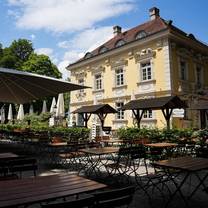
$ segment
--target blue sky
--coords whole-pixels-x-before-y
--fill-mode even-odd
[[[113,32],[112,27],[115,25],[119,25],[125,30],[149,20],[148,12],[149,8],[155,6],[159,8],[161,17],[168,20],[173,20],[173,24],[188,33],[193,33],[199,39],[204,42],[208,43],[208,16],[207,12],[208,4],[208,0],[117,0],[0,0],[0,21],[1,25],[0,42],[5,47],[9,45],[14,39],[25,38],[32,41],[37,53],[41,53],[49,55],[53,61],[66,76],[65,66],[84,55],[84,53],[93,49],[104,42],[111,37]]]

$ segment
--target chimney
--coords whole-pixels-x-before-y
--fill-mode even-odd
[[[154,8],[149,9],[149,15],[151,20],[154,20],[158,17],[160,17],[160,10],[156,7],[152,7]]]
[[[114,26],[113,28],[113,32],[114,36],[119,35],[117,34],[121,34],[122,30],[123,29],[119,26]]]

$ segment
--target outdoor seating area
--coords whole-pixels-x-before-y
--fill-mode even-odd
[[[71,140],[66,141],[60,137],[53,137],[40,141],[47,136],[38,136],[40,140],[32,141],[31,133],[20,133],[7,137],[4,131],[1,135],[0,145],[5,152],[0,153],[0,187],[5,187],[1,190],[0,207],[5,207],[27,205],[34,207],[38,206],[47,207],[63,207],[71,204],[75,207],[85,207],[89,202],[89,207],[100,207],[129,205],[129,207],[137,207],[140,201],[146,200],[143,207],[174,207],[173,204],[178,204],[182,207],[195,207],[196,203],[200,203],[200,207],[204,207],[207,202],[206,198],[202,197],[207,195],[208,177],[208,158],[197,157],[196,153],[198,146],[194,144],[191,151],[188,144],[182,145],[174,142],[150,142],[148,143],[136,140],[127,140],[119,138],[113,138],[101,137],[94,140],[81,140],[76,142]],[[43,171],[55,169],[61,172],[51,173],[47,176],[41,176],[43,167],[48,167]],[[126,191],[122,191],[118,193],[114,191],[121,187],[129,187],[133,187]],[[174,203],[177,198],[178,203]],[[119,200],[115,199],[118,195]],[[98,194],[98,188],[101,195]]]

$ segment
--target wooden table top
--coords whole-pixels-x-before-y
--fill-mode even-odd
[[[110,143],[122,143],[125,142],[121,139],[108,139],[110,140],[107,139],[103,139],[99,142]]]
[[[119,150],[119,148],[115,147],[103,147],[101,148],[88,148],[80,150],[80,151],[88,154],[101,155],[106,154],[117,153]]]
[[[49,143],[48,146],[53,147],[57,147],[68,146],[68,143],[66,142],[60,142],[56,143]]]
[[[36,203],[44,201],[68,196],[87,192],[107,187],[105,186],[107,185],[75,175],[63,174],[59,174],[57,175],[47,176],[43,176],[32,178],[27,178],[19,180],[5,181],[0,181],[0,207],[8,207],[16,205],[16,206]]]
[[[15,158],[19,157],[19,156],[13,153],[9,152],[5,153],[0,153],[0,159],[8,159]]]
[[[172,168],[180,170],[189,171],[198,171],[206,169],[208,169],[208,159],[206,158],[201,158],[183,157],[178,157],[180,158],[175,158],[167,160],[158,161],[153,163],[153,165],[154,165],[166,168]]]
[[[179,144],[173,143],[161,142],[163,143],[154,143],[144,144],[144,146],[150,147],[165,148],[171,147],[175,147]]]

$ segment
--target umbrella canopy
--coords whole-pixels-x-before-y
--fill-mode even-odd
[[[50,113],[54,113],[54,109],[56,108],[56,101],[55,97],[53,97],[52,102],[50,109]]]
[[[33,104],[30,104],[29,113],[30,115],[34,113],[34,111]]]
[[[62,93],[60,93],[58,97],[57,105],[56,112],[56,116],[59,117],[64,117],[65,116],[64,105],[64,98]]]
[[[43,98],[48,96],[52,96],[56,95],[60,93],[87,88],[87,87],[79,85],[73,84],[69,82],[53,78],[39,75],[31,73],[15,70],[12,69],[0,68],[0,102],[18,103],[19,104],[27,103],[37,99]]]
[[[4,105],[1,109],[1,123],[4,123],[5,121],[5,112]]]
[[[24,111],[23,104],[20,104],[17,116],[17,120],[23,120],[24,118]]]
[[[8,117],[7,117],[9,121],[13,120],[13,115],[12,108],[12,104],[10,104],[9,107],[8,113]]]
[[[42,109],[42,113],[46,113],[47,111],[47,107],[46,100],[44,100],[43,103]]]

